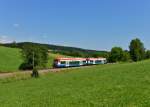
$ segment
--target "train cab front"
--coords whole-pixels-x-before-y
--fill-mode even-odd
[[[54,59],[53,64],[53,68],[58,68],[58,60],[56,59]]]
[[[65,68],[66,66],[66,61],[63,61],[59,59],[55,59],[53,65],[54,68]]]

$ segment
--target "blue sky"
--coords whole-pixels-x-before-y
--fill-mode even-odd
[[[90,49],[105,50],[110,50],[114,46],[120,46],[124,48],[124,49],[128,49],[128,47],[130,40],[136,38],[140,38],[145,44],[146,48],[150,49],[150,0],[0,0],[0,42],[10,42],[14,40],[18,41],[32,41],[36,42],[54,44],[72,46]]]

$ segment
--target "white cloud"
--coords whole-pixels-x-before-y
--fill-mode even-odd
[[[7,36],[5,35],[1,35],[0,38],[0,43],[9,43],[13,42],[13,40]]]
[[[19,27],[21,25],[17,23],[16,23],[12,25],[15,27]]]

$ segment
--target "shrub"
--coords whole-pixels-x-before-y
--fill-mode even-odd
[[[37,68],[34,68],[32,72],[31,76],[37,78],[39,77],[39,74]]]
[[[150,59],[150,50],[147,50],[145,54],[145,58],[148,59]]]

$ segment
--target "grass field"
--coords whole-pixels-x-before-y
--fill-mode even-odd
[[[135,63],[120,64],[104,65],[68,70],[64,72],[54,73],[49,73],[48,75],[42,76],[38,79],[33,79],[29,78],[25,80],[16,80],[8,81],[0,80],[0,106],[3,107],[149,107],[150,105],[150,60],[141,62]]]
[[[9,72],[18,71],[20,65],[22,64],[23,60],[21,56],[21,50],[16,48],[11,48],[0,46],[0,72]],[[68,57],[63,55],[57,54],[49,53],[48,63],[47,64],[47,68],[52,68],[54,58],[59,57]]]
[[[20,51],[22,51],[20,49],[10,48],[0,46],[0,72],[17,71],[20,65],[23,61],[22,60]]]

